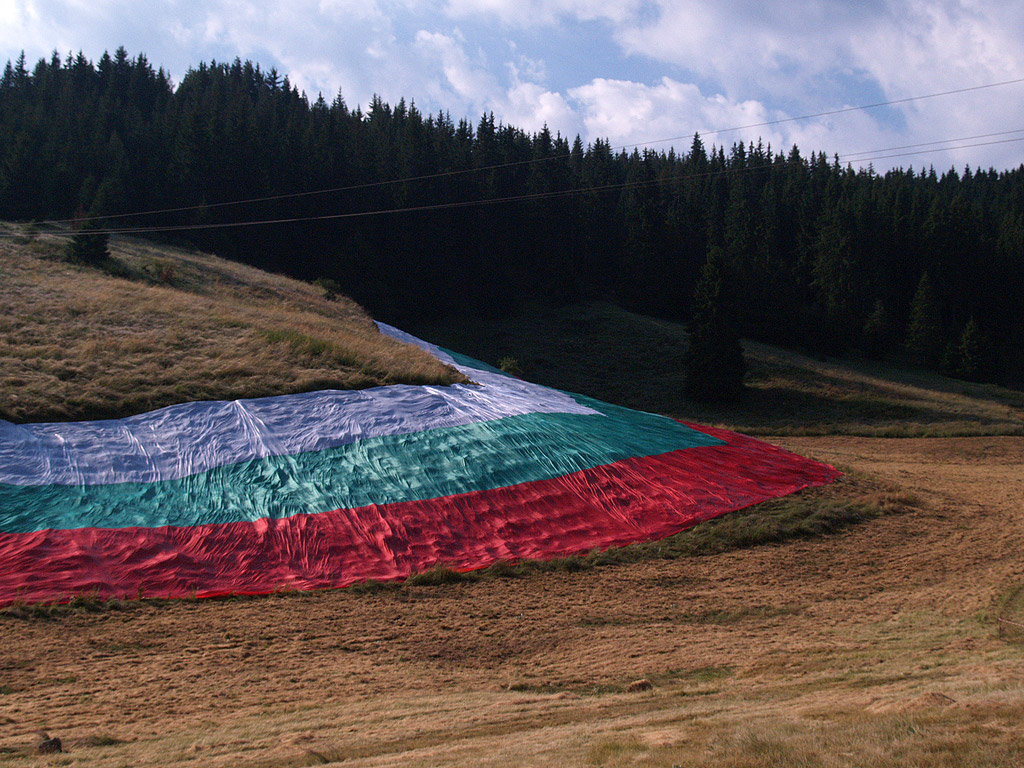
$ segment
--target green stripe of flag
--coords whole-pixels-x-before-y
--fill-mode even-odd
[[[257,459],[223,466],[180,479],[149,483],[123,483],[83,486],[19,486],[0,484],[0,509],[5,510],[3,532],[20,533],[44,529],[185,526],[237,522],[440,497],[544,480],[633,457],[656,455],[680,449],[721,444],[718,440],[664,417],[612,406],[579,396],[573,397],[604,415],[532,414],[403,435],[372,438],[323,451]]]

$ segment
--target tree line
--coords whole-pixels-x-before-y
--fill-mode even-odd
[[[342,97],[309,99],[279,73],[249,62],[199,64],[175,84],[167,73],[121,48],[93,63],[81,54],[7,63],[0,81],[0,218],[24,220],[101,217],[112,227],[206,227],[158,235],[301,278],[331,280],[383,319],[507,313],[524,301],[609,298],[634,311],[688,320],[702,274],[716,288],[697,291],[697,305],[707,305],[711,295],[729,303],[716,309],[739,334],[816,353],[900,356],[971,379],[1024,382],[1024,166],[1008,170],[855,170],[822,153],[780,152],[759,142],[707,147],[698,135],[687,150],[615,149],[604,139],[585,144],[545,129],[533,134],[484,114],[477,122],[421,113],[411,101],[350,108]],[[221,227],[283,218],[303,221]],[[138,211],[160,212],[118,219]]]

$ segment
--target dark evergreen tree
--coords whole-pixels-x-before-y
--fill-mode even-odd
[[[68,254],[70,258],[90,266],[100,266],[110,259],[109,246],[109,236],[102,228],[101,223],[94,218],[81,227],[73,236],[69,245]]]
[[[985,372],[986,362],[987,342],[974,319],[970,318],[957,339],[950,344],[945,357],[944,366],[949,373],[958,378],[975,381],[982,379]]]
[[[911,307],[909,320],[907,328],[905,345],[915,362],[928,365],[936,365],[942,350],[942,329],[940,312],[935,292],[927,272],[921,275]]]
[[[891,319],[881,299],[877,299],[871,313],[867,318],[861,331],[860,346],[863,353],[870,358],[877,359],[883,358],[889,350],[892,342],[892,334]]]
[[[737,329],[736,308],[728,281],[724,258],[720,249],[712,247],[702,269],[693,300],[693,316],[689,326],[688,345],[685,355],[686,382],[685,393],[687,397],[700,401],[732,401],[741,398],[746,367]]]
[[[858,273],[850,229],[839,212],[831,211],[823,217],[815,244],[811,283],[816,295],[816,308],[823,323],[818,327],[817,348],[832,354],[840,354],[847,350],[854,339],[858,319],[855,313]]]

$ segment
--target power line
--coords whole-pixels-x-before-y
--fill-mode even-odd
[[[719,175],[763,170],[766,166],[748,166],[741,169],[729,168],[701,173],[690,173],[631,182],[623,182],[562,190],[490,198],[353,212],[309,216],[185,225],[171,225],[147,227],[114,227],[92,230],[96,234],[118,235],[151,234],[186,231],[195,231],[350,219],[393,214],[418,213],[519,202],[526,202],[555,199],[585,193],[596,193],[658,185],[687,178],[708,178]],[[864,162],[879,159],[923,154],[991,145],[1024,141],[1023,137],[962,145],[877,155],[880,152],[889,152],[900,147],[835,155],[840,158],[856,155],[869,155],[857,161]],[[965,139],[947,140],[906,146],[911,147],[960,141]],[[995,136],[1016,133],[1024,133],[1024,128],[1011,131],[999,132],[986,135]],[[17,236],[12,233],[4,233],[0,238]]]
[[[458,170],[329,188],[207,204],[177,207],[119,214],[100,217],[88,217],[76,219],[51,220],[46,223],[60,225],[99,219],[108,220],[210,209],[352,191],[399,184],[410,183],[503,169],[568,158],[570,154],[562,153],[544,157]],[[784,118],[741,126],[707,131],[700,135],[709,136],[852,112],[987,89],[1022,83],[1024,78],[1004,81],[891,100],[864,105],[847,107],[794,117]],[[610,151],[617,151],[649,145],[691,139],[693,134],[609,147]]]
[[[1007,139],[948,147],[936,147],[931,149],[880,155],[858,158],[855,162],[866,162],[875,160],[916,155],[927,154],[938,151],[948,151],[985,146],[1018,142],[1024,141],[1024,136],[1019,138]],[[840,155],[840,159],[847,156]]]
[[[957,138],[897,146],[885,149],[875,150],[868,152],[862,152],[846,153],[839,156],[845,159],[850,159],[857,155],[872,154],[876,152],[886,152],[904,149],[913,149],[921,147],[938,145],[950,143],[956,141],[966,141],[997,136],[1002,136],[1024,132],[1024,129],[1016,129],[1014,130],[997,132]],[[946,148],[939,147],[934,151],[940,151]],[[953,147],[949,149],[966,148],[964,147]],[[977,145],[965,145],[968,146],[979,146]],[[989,142],[992,143],[1001,143],[999,142]]]

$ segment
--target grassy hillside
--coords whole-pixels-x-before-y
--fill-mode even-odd
[[[701,408],[681,398],[683,329],[602,304],[557,309],[543,308],[503,321],[412,327],[407,330],[492,363],[514,356],[525,377],[623,404],[757,433],[791,434],[781,444],[851,470],[841,481],[719,518],[669,538],[547,563],[500,564],[472,576],[437,568],[398,585],[281,594],[257,599],[90,602],[1,610],[0,764],[36,764],[40,728],[61,738],[69,755],[52,764],[305,766],[317,764],[439,766],[557,765],[566,768],[660,766],[923,766],[1017,766],[1022,764],[1024,603],[1023,438],[883,440],[844,435],[1021,435],[1024,394],[887,365],[816,359],[749,342],[747,401],[729,409]],[[134,279],[114,279],[60,262],[60,242],[44,234],[13,245],[0,239],[0,405],[29,391],[10,371],[38,377],[39,402],[53,407],[106,370],[64,381],[37,372],[91,364],[93,354],[128,377],[163,345],[180,347],[203,362],[203,377],[176,361],[183,386],[215,381],[216,364],[256,370],[277,357],[318,362],[347,322],[380,342],[358,307],[324,300],[316,289],[208,258],[131,243],[115,243],[115,255]],[[79,334],[89,334],[90,353],[71,356]],[[156,387],[140,378],[139,398]]]
[[[348,389],[395,383],[450,383],[464,378],[423,352],[380,335],[363,309],[344,297],[326,298],[324,289],[214,257],[127,238],[111,241],[112,260],[103,271],[66,261],[67,235],[24,225],[0,224],[0,418],[18,422],[119,417],[179,402],[250,397],[329,388]],[[605,302],[558,308],[536,306],[518,316],[496,321],[475,320],[406,328],[420,336],[495,364],[512,357],[527,379],[623,405],[756,434],[795,435],[832,434],[903,436],[1024,434],[1024,392],[959,381],[928,372],[875,363],[816,359],[762,344],[746,342],[748,394],[739,406],[701,406],[683,398],[685,331],[681,325],[630,313]]]
[[[748,392],[743,402],[734,406],[702,406],[683,398],[685,333],[682,325],[634,314],[607,303],[555,308],[537,306],[519,316],[496,321],[425,325],[407,329],[426,339],[497,365],[504,358],[513,358],[526,379],[634,408],[668,414],[682,419],[728,427],[748,434],[906,436],[1024,435],[1024,392],[954,380],[931,372],[877,363],[815,359],[764,344],[745,342]]]
[[[176,403],[196,400],[245,398],[323,389],[354,389],[393,383],[450,383],[466,379],[422,350],[383,336],[360,306],[343,297],[328,299],[321,288],[209,256],[130,239],[111,240],[111,260],[102,270],[71,263],[64,257],[68,238],[59,232],[0,224],[0,418],[16,422],[68,420],[120,417]]]

